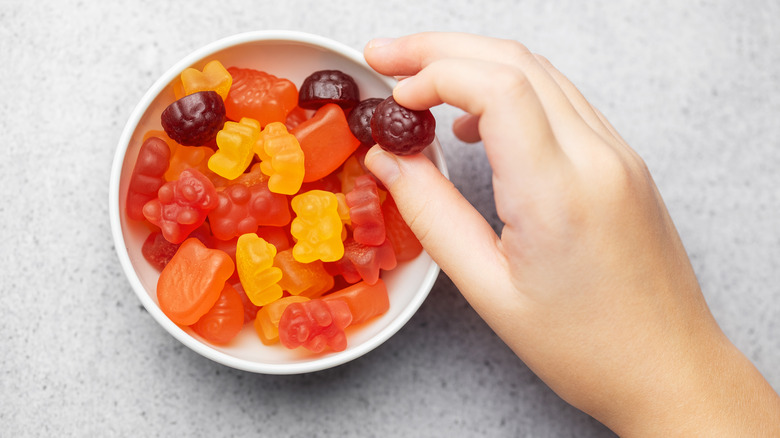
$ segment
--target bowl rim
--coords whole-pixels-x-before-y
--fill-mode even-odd
[[[262,30],[235,34],[209,43],[193,51],[172,66],[155,81],[134,108],[120,136],[112,164],[109,185],[109,217],[115,250],[126,277],[139,300],[156,322],[181,343],[202,356],[229,367],[250,372],[266,374],[300,374],[319,371],[347,363],[364,355],[381,345],[402,328],[417,311],[427,297],[441,270],[434,260],[420,284],[422,292],[414,295],[413,299],[394,320],[375,335],[362,343],[344,351],[297,363],[261,363],[235,357],[214,348],[196,339],[170,320],[159,308],[144,287],[133,266],[123,236],[119,203],[120,178],[130,139],[149,105],[183,70],[210,55],[233,46],[256,42],[285,42],[300,43],[326,49],[346,58],[373,73],[392,89],[396,81],[392,78],[378,74],[369,67],[360,52],[346,45],[322,36],[298,31],[282,30]],[[445,177],[449,177],[441,146],[437,138],[430,147],[433,162]]]

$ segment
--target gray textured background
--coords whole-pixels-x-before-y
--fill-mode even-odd
[[[776,1],[635,1],[619,3],[612,1],[383,1],[305,2],[295,1],[189,2],[0,1],[0,243],[0,436],[355,436],[457,436],[600,437],[613,435],[594,420],[565,404],[526,368],[480,320],[443,274],[417,315],[392,339],[360,360],[334,369],[302,376],[263,376],[232,370],[196,355],[161,330],[141,307],[122,272],[114,252],[107,215],[107,184],[116,142],[131,110],[156,77],[197,47],[230,34],[257,29],[292,29],[321,34],[360,49],[373,36],[394,36],[424,30],[459,30],[517,39],[551,59],[612,122],[649,165],[677,225],[713,311],[726,333],[756,364],[776,389],[780,389],[780,88],[780,3]],[[480,147],[457,142],[448,127],[458,112],[450,108],[435,109],[453,183],[498,227],[486,161]]]

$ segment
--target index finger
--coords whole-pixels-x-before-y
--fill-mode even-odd
[[[414,76],[432,64],[445,59],[457,59],[483,61],[489,64],[502,65],[519,72],[534,91],[543,109],[554,132],[561,135],[571,135],[574,139],[586,135],[590,129],[556,80],[534,54],[519,42],[463,33],[425,32],[401,37],[393,40],[384,39],[374,40],[368,43],[364,51],[364,56],[371,67],[383,74],[398,76]],[[422,109],[441,103],[434,99],[427,101],[412,98],[407,101],[400,95],[395,97],[400,103],[413,109]],[[462,108],[464,106],[446,102]],[[441,72],[447,76],[451,72]]]

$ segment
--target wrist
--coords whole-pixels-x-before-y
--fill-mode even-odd
[[[760,373],[742,353],[721,334],[698,346],[683,360],[672,360],[666,370],[659,368],[654,380],[648,381],[650,388],[645,387],[645,394],[637,393],[634,407],[630,409],[620,407],[607,412],[602,422],[621,436],[744,436],[761,437],[780,436],[780,398]]]

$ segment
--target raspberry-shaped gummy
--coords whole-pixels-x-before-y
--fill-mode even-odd
[[[432,142],[435,136],[435,120],[430,110],[411,110],[398,104],[391,95],[382,102],[378,104],[371,119],[371,127],[373,140],[386,150],[397,155],[412,155],[420,152]]]
[[[351,131],[356,138],[360,141],[362,145],[373,145],[374,141],[372,136],[371,125],[371,119],[374,113],[376,106],[384,100],[383,98],[369,98],[360,102],[350,113],[348,117],[348,123]]]
[[[299,107],[307,109],[317,109],[328,103],[334,103],[345,109],[350,109],[359,103],[359,90],[357,84],[351,76],[339,70],[322,70],[313,73],[304,80],[299,90],[298,103]]]
[[[168,136],[179,144],[187,146],[201,146],[213,140],[222,128],[226,115],[224,103],[219,94],[214,91],[201,91],[183,97],[175,101],[164,110],[161,116],[162,126]]]

